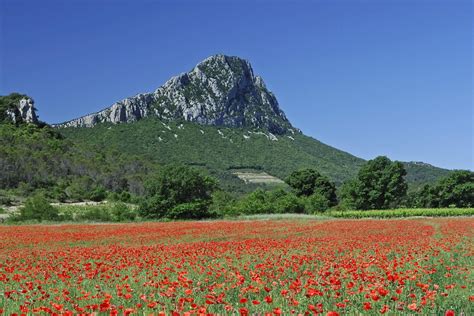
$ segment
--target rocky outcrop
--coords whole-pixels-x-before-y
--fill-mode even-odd
[[[267,130],[272,133],[279,134],[297,131],[292,126],[279,106],[277,99],[266,87],[261,77],[254,75],[253,70],[249,62],[240,58],[221,55],[215,55],[204,60],[190,71],[172,78],[152,93],[141,94],[118,102],[99,112],[63,123],[54,125],[60,127],[91,127],[101,122],[122,123],[132,122],[151,115],[164,119],[174,120],[179,119],[207,125],[238,127],[248,127]]]
[[[148,112],[149,106],[154,100],[152,94],[140,94],[133,97],[125,99],[112,105],[110,107],[98,112],[94,113],[60,124],[56,124],[52,126],[59,127],[92,127],[99,123],[105,122],[118,123],[132,122],[147,116]]]
[[[6,117],[7,121],[10,121],[14,123],[18,123],[22,122],[34,124],[38,124],[39,122],[34,105],[34,100],[24,95],[21,95],[13,92],[10,96],[1,97],[0,104],[0,110],[5,112]]]

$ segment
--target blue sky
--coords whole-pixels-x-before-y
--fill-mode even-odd
[[[41,118],[49,123],[65,121],[103,108],[125,97],[154,90],[172,76],[189,70],[202,59],[217,53],[240,56],[251,61],[255,72],[263,77],[267,85],[276,95],[283,109],[293,124],[305,133],[333,146],[366,159],[381,155],[404,161],[424,161],[440,167],[474,169],[473,154],[473,73],[472,52],[473,24],[472,3],[468,0],[310,1],[116,1],[109,0],[81,1],[48,1],[0,0],[0,95],[15,91],[30,94],[35,100]]]

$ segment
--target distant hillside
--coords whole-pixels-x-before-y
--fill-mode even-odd
[[[334,148],[302,134],[274,135],[268,132],[241,128],[224,128],[177,121],[165,122],[155,118],[147,118],[131,124],[100,124],[92,128],[67,128],[59,129],[60,133],[87,152],[97,147],[107,151],[113,150],[142,157],[146,160],[158,164],[179,162],[203,168],[234,185],[243,186],[243,182],[234,175],[235,171],[242,170],[264,171],[273,176],[283,179],[295,170],[307,167],[315,168],[329,177],[339,185],[356,174],[364,160]],[[411,186],[432,182],[450,171],[426,165],[419,165],[412,163],[405,163],[408,173],[407,179]]]
[[[411,185],[410,189],[414,189],[425,184],[434,183],[440,178],[448,175],[448,174],[453,171],[433,166],[429,164],[420,162],[404,162],[404,166],[407,172],[406,180]]]

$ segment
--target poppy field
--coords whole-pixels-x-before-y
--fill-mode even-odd
[[[4,314],[149,314],[183,315],[206,314],[332,315],[355,314],[413,314],[474,315],[474,298],[472,269],[474,218],[428,218],[396,220],[296,220],[220,221],[114,224],[0,226],[0,311]]]

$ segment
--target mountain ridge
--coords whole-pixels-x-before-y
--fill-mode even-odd
[[[255,76],[251,64],[246,60],[235,56],[213,55],[198,63],[191,71],[172,77],[153,92],[139,94],[119,101],[100,111],[88,114],[81,117],[53,125],[55,127],[92,127],[99,123],[128,123],[136,121],[148,116],[155,116],[161,119],[175,120],[180,119],[205,125],[232,127],[248,127],[267,130],[275,134],[295,133],[300,131],[293,127],[280,107],[275,95],[267,89],[263,79],[259,76]]]

